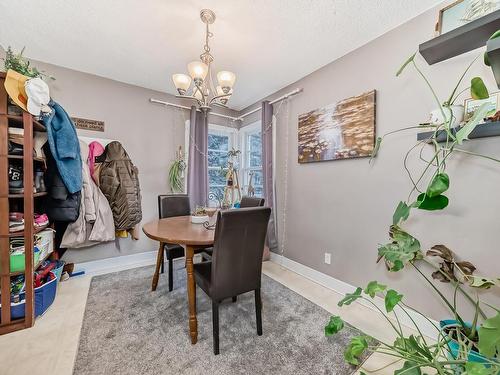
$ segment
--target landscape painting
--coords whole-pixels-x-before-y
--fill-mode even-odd
[[[298,131],[298,163],[306,163],[333,160],[366,157],[371,156],[375,143],[375,124],[376,92],[374,90],[360,95],[348,98],[322,108],[305,113],[299,116]]]

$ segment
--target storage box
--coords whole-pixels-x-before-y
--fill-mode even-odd
[[[10,271],[13,272],[20,272],[25,270],[25,255],[26,254],[23,253],[19,254],[11,254],[10,257]],[[40,258],[41,252],[36,246],[33,253],[34,261],[35,266],[37,264]]]
[[[57,278],[53,272],[50,272],[53,274],[54,278],[48,282],[39,287],[34,289],[35,296],[34,297],[34,307],[35,317],[43,315],[53,302],[55,298],[57,289]],[[25,294],[21,292],[20,296],[22,301],[18,303],[11,303],[11,320],[24,318],[25,314]],[[0,304],[0,313],[2,308]]]
[[[48,228],[40,232],[35,235],[36,243],[35,241],[36,246],[40,249],[40,258],[43,259],[47,258],[48,255],[53,252],[54,244],[53,246],[54,240],[54,229]]]

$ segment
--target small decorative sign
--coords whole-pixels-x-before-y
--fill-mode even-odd
[[[76,128],[79,129],[104,132],[104,121],[94,120],[72,117],[72,121],[73,121]]]

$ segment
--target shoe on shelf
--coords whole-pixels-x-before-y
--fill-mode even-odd
[[[24,192],[23,185],[23,170],[22,166],[16,165],[12,163],[10,163],[8,168],[9,188],[9,192],[15,194],[20,194]]]
[[[42,192],[46,192],[46,188],[44,180],[44,172],[40,169],[36,169],[34,175],[34,180],[35,192],[38,193]]]
[[[19,212],[12,212],[10,213],[9,214],[9,232],[14,232],[23,231],[24,229],[24,221],[23,214]]]
[[[45,227],[49,224],[49,220],[47,215],[45,214],[35,214],[34,217],[34,225],[36,229],[40,229]]]
[[[11,155],[19,155],[17,156],[23,155],[23,147],[22,142],[20,145],[18,141],[9,140],[8,143],[8,154]]]
[[[25,247],[24,246],[24,238],[22,237],[15,237],[17,238],[13,238],[9,241],[10,253],[11,255],[15,255],[24,254]]]

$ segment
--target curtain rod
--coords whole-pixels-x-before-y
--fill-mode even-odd
[[[229,119],[235,121],[243,121],[244,118],[252,114],[261,110],[261,106],[238,117],[235,117],[221,114],[214,112],[209,112],[209,114],[220,117]],[[153,103],[162,104],[162,105],[175,107],[190,110],[191,107],[163,101],[152,98],[150,98],[150,102]],[[294,90],[270,102],[270,104],[274,104],[278,102],[286,99],[299,93],[303,91],[302,87]]]
[[[270,102],[270,104],[274,104],[283,100],[287,99],[292,96],[293,96],[302,92],[303,90],[302,88],[298,88],[294,90]],[[250,115],[261,110],[263,108],[259,107],[258,107],[240,116],[239,117],[238,119],[241,120]]]
[[[189,110],[192,108],[187,106],[186,106],[168,102],[163,101],[151,98],[150,97],[150,102],[153,103],[162,104],[162,105],[175,107]],[[239,117],[234,117],[217,113],[215,112],[209,112],[210,115],[213,115],[229,119],[234,121],[241,120]],[[196,110],[199,111],[199,109]]]

